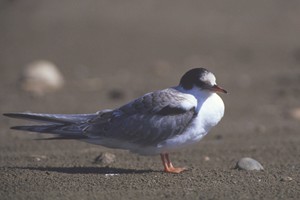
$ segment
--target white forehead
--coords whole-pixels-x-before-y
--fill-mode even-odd
[[[200,79],[202,81],[207,83],[211,85],[215,85],[216,83],[216,79],[213,73],[209,72],[205,73]]]

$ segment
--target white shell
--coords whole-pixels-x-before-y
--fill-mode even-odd
[[[48,61],[42,60],[38,60],[40,61],[35,61],[31,63],[27,66],[23,72],[21,86],[23,90],[31,93],[35,95],[41,96],[49,92],[51,92],[59,89],[62,88],[62,87],[64,83],[64,79],[62,75],[56,66],[52,63]]]

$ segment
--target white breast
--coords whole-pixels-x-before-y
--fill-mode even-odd
[[[190,126],[191,129],[194,129],[195,132],[202,132],[205,134],[220,121],[224,114],[224,104],[222,100],[217,94],[213,93],[206,99],[200,100],[198,104],[199,108],[199,111],[197,116],[193,121]],[[190,130],[190,131],[194,132],[191,130]]]
[[[195,143],[202,139],[208,132],[208,131],[220,121],[224,114],[224,104],[221,98],[215,93],[201,92],[200,95],[198,90],[197,93],[198,95],[193,94],[194,98],[197,99],[197,106],[196,110],[198,113],[197,115],[186,129],[183,134],[181,134],[174,138],[168,140],[160,147],[167,152]]]

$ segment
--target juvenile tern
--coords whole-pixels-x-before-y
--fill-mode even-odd
[[[194,68],[185,73],[182,77],[178,86],[148,93],[118,108],[103,110],[90,114],[52,114],[26,113],[4,113],[5,116],[43,122],[43,125],[20,126],[11,127],[12,129],[35,132],[56,134],[58,139],[76,139],[111,148],[124,149],[136,153],[144,155],[149,155],[160,154],[165,172],[175,173],[179,173],[187,169],[186,168],[173,166],[169,158],[169,153],[181,148],[197,142],[203,138],[209,131],[213,127],[220,121],[224,114],[224,104],[222,100],[216,93],[227,93],[227,91],[217,85],[214,74],[203,68]]]

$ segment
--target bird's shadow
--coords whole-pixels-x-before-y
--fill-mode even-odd
[[[23,169],[32,170],[50,172],[54,172],[70,174],[139,174],[155,172],[160,172],[156,170],[146,169],[148,170],[127,169],[110,167],[16,167],[14,168]]]

